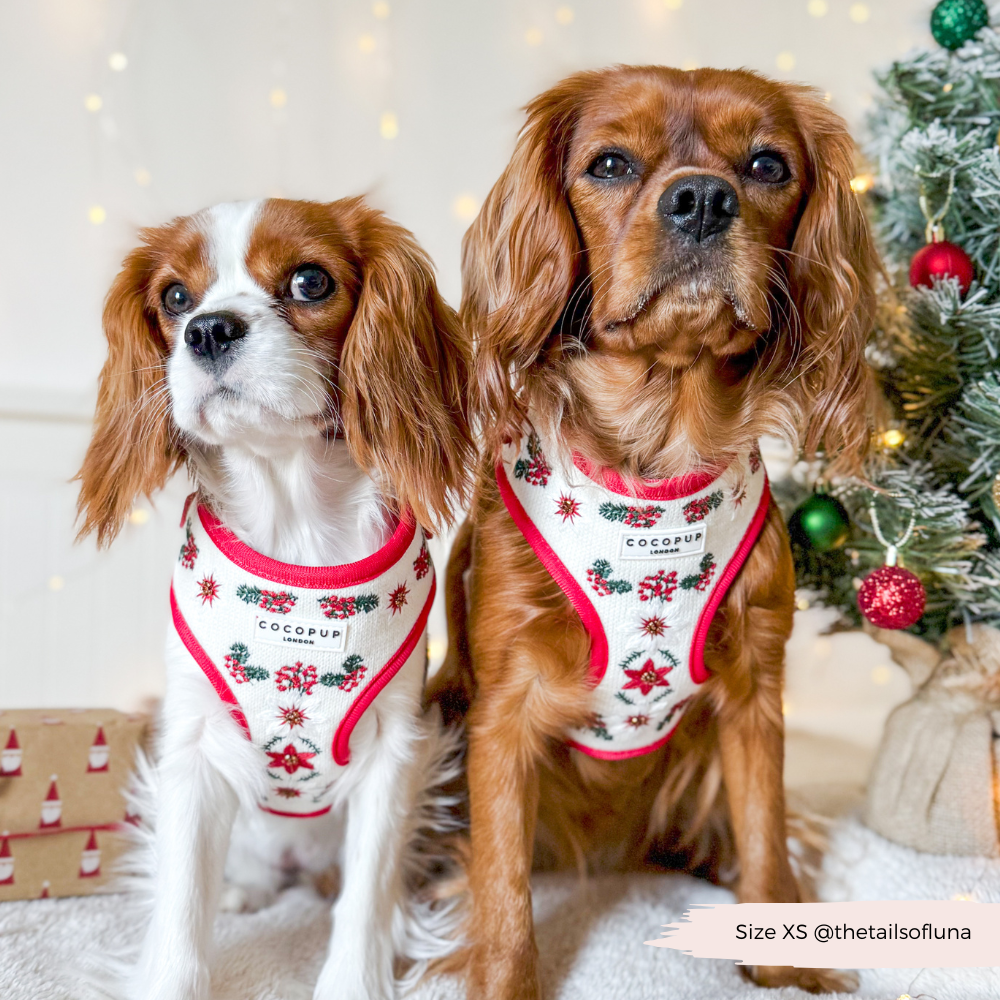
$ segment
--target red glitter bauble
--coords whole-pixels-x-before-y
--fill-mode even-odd
[[[912,258],[909,276],[910,283],[913,287],[922,286],[931,287],[935,278],[953,277],[958,279],[960,290],[964,296],[974,278],[974,264],[962,248],[948,241],[939,241],[926,244]]]
[[[867,576],[859,589],[857,598],[859,609],[872,624],[879,628],[892,629],[902,629],[913,625],[923,614],[926,602],[926,591],[916,575],[898,566],[884,565]]]

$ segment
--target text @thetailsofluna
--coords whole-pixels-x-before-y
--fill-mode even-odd
[[[962,900],[938,901],[880,901],[831,903],[694,905],[686,911],[681,921],[666,925],[662,937],[644,943],[673,949],[698,957],[735,960],[740,964],[846,968],[985,967],[1000,964],[996,943],[1000,938],[1000,904]]]

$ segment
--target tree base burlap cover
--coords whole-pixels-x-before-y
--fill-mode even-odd
[[[1000,635],[1000,631],[987,625],[951,629],[942,645],[943,651],[912,635],[879,629],[867,631],[890,649],[894,660],[909,672],[915,688],[913,698],[894,709],[888,720],[869,781],[866,822],[873,830],[892,841],[923,852],[945,855],[1000,857]]]

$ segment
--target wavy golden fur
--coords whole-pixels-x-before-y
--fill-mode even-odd
[[[772,502],[762,533],[714,619],[704,653],[711,675],[667,747],[644,756],[609,763],[567,748],[563,733],[589,718],[589,639],[573,607],[522,537],[499,497],[493,470],[504,441],[520,438],[528,411],[562,446],[630,479],[662,479],[702,466],[721,466],[766,432],[786,434],[810,454],[821,448],[845,470],[859,470],[869,442],[871,380],[864,360],[878,264],[861,210],[850,188],[854,147],[841,119],[807,88],[776,83],[749,72],[623,67],[573,76],[532,101],[516,149],[464,240],[462,318],[476,344],[472,398],[486,442],[472,514],[455,550],[448,580],[456,587],[468,565],[468,602],[449,597],[452,648],[431,692],[449,719],[465,718],[468,736],[472,908],[467,973],[473,1000],[536,1000],[538,987],[528,876],[534,862],[602,869],[678,867],[736,882],[739,900],[794,901],[801,897],[786,852],[781,694],[784,650],[794,610],[794,568],[781,516]],[[675,180],[708,174],[735,190],[740,212],[711,247],[694,247],[673,231],[660,201]],[[828,971],[774,967],[750,970],[757,983],[823,990],[842,987],[844,978]],[[760,182],[752,165],[763,150],[787,167],[780,183]],[[606,158],[620,175],[606,183],[592,172]]]

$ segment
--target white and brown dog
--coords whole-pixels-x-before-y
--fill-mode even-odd
[[[103,318],[110,353],[101,376],[94,435],[80,474],[82,531],[110,544],[140,494],[151,495],[185,462],[197,486],[197,503],[188,505],[171,597],[173,615],[156,774],[152,915],[139,960],[128,975],[127,994],[149,1000],[201,1000],[208,996],[212,925],[226,874],[238,900],[252,906],[266,902],[295,868],[315,874],[339,861],[343,872],[329,952],[315,989],[315,998],[387,998],[394,995],[394,959],[422,959],[450,946],[430,926],[408,918],[406,876],[418,802],[434,781],[442,742],[419,711],[426,663],[425,627],[434,581],[421,527],[449,522],[451,506],[464,497],[474,452],[465,407],[467,359],[456,317],[437,292],[430,263],[410,234],[355,198],[327,204],[274,200],[222,205],[143,233],[109,293]]]

